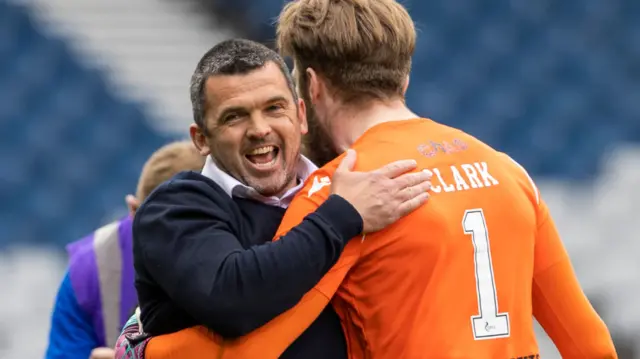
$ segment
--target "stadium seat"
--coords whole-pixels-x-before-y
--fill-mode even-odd
[[[640,28],[637,24],[639,5],[636,1],[572,0],[564,1],[490,0],[479,2],[463,0],[431,1],[410,0],[402,2],[409,10],[418,27],[418,39],[407,102],[420,114],[465,130],[510,155],[530,170],[534,176],[582,180],[592,179],[599,169],[602,150],[622,141],[638,141],[640,136],[640,101],[637,84],[640,79],[637,65],[629,60],[640,56]],[[252,0],[245,12],[263,39],[274,39],[274,31],[264,35],[263,25],[271,23],[282,7],[283,0]]]
[[[116,213],[125,213],[123,196],[134,191],[140,169],[149,154],[170,139],[157,134],[147,126],[149,119],[140,105],[118,97],[108,88],[104,74],[81,64],[64,40],[42,31],[33,20],[25,7],[0,1],[0,113],[0,170],[3,216],[0,216],[0,247],[16,244],[43,244],[59,247],[88,233]]]

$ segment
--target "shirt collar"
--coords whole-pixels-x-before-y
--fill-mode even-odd
[[[242,183],[227,173],[222,170],[216,165],[211,156],[207,156],[204,167],[203,168],[201,174],[217,183],[230,197],[238,197],[256,200],[266,204],[280,207],[287,208],[294,196],[303,186],[305,181],[312,173],[318,169],[309,159],[301,155],[296,168],[296,173],[298,182],[296,186],[288,190],[280,197],[274,196],[268,197],[262,195],[252,188]]]

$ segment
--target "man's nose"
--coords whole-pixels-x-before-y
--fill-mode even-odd
[[[249,137],[258,138],[263,138],[270,134],[272,130],[269,123],[263,116],[259,115],[254,115],[251,120],[251,124],[247,134]]]

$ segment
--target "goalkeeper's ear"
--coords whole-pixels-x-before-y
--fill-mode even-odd
[[[125,201],[130,215],[133,217],[135,214],[140,205],[140,203],[139,199],[134,196],[130,194],[125,197]]]
[[[402,93],[403,96],[406,96],[406,92],[407,92],[410,80],[410,76],[408,74],[405,81],[405,82],[403,86]]]

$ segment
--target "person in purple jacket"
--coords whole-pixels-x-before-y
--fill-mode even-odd
[[[129,212],[128,216],[104,226],[87,236],[68,245],[66,249],[69,255],[69,266],[58,292],[52,316],[49,343],[45,359],[92,359],[113,358],[114,354],[112,349],[123,326],[138,305],[134,283],[134,271],[132,257],[132,217],[139,206],[156,187],[179,172],[188,170],[199,171],[203,168],[205,158],[198,153],[191,141],[182,141],[169,144],[156,151],[144,165],[137,187],[136,196],[128,195],[125,199]]]

